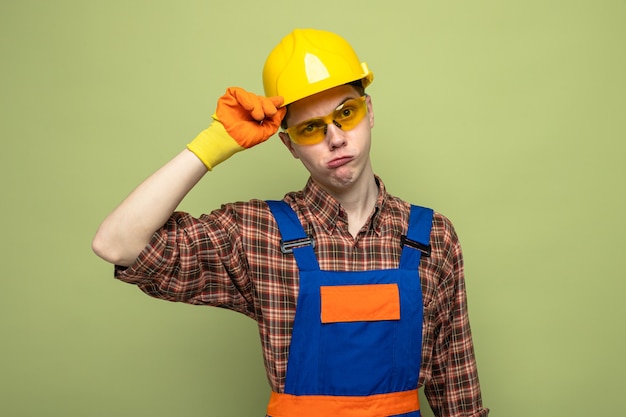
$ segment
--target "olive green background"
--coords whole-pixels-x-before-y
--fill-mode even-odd
[[[494,416],[605,416],[623,413],[625,361],[624,251],[626,99],[626,0],[440,1],[251,1],[22,0],[0,2],[0,150],[1,184],[0,415],[77,417],[122,416],[262,416],[268,394],[255,322],[232,312],[157,301],[112,278],[112,268],[92,254],[89,243],[99,223],[138,183],[183,148],[209,121],[217,98],[231,84],[262,93],[260,72],[268,51],[294,27],[314,27],[338,32],[348,39],[377,76],[371,88],[376,118],[373,151],[374,167],[392,193],[414,203],[433,207],[453,219],[464,246],[471,317],[484,400]],[[303,186],[307,174],[274,137],[268,143],[233,157],[204,178],[180,207],[197,215],[228,201],[277,197]]]

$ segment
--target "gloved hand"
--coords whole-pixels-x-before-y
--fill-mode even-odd
[[[238,152],[263,142],[276,133],[286,112],[286,107],[278,108],[284,101],[282,97],[261,97],[237,87],[230,87],[218,101],[216,112],[213,116],[213,121],[210,126],[199,134],[187,147],[192,152],[211,170],[218,164]]]

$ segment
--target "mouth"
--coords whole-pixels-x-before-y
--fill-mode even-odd
[[[340,157],[332,159],[332,160],[327,163],[327,168],[332,169],[338,168],[345,165],[349,163],[353,160],[353,157],[349,156],[343,156],[345,157]]]

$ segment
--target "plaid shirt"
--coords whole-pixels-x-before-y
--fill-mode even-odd
[[[225,204],[219,209],[198,218],[177,211],[157,233],[132,266],[126,269],[116,269],[116,278],[136,285],[148,295],[165,300],[220,307],[243,313],[257,321],[261,338],[267,375],[272,390],[283,393],[291,334],[298,292],[298,270],[293,257],[283,255],[279,247],[280,235],[276,224],[265,202],[260,200]],[[423,343],[419,387],[423,386],[431,408],[437,416],[453,417],[486,416],[488,412],[482,405],[467,308],[461,248],[451,222],[442,215],[435,213],[431,235],[432,257],[423,258],[419,268],[424,301]],[[355,238],[348,232],[347,214],[335,200],[310,180],[302,191],[289,193],[284,198],[297,213],[307,233],[314,237],[316,254],[322,270],[352,271],[397,268],[401,251],[400,238],[407,230],[410,205],[388,193],[378,177],[379,191],[375,211]]]

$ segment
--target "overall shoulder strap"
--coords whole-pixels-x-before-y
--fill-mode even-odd
[[[271,200],[266,202],[277,223],[281,236],[280,246],[283,254],[293,254],[300,270],[319,270],[319,265],[313,249],[314,247],[314,242],[311,236],[307,236],[296,214],[286,202],[282,201],[273,201]]]
[[[407,235],[401,236],[401,242],[403,246],[400,261],[400,269],[410,269],[415,270],[419,265],[422,256],[429,257],[431,253],[430,234],[432,226],[433,214],[433,210],[428,208],[412,205],[410,213]]]

